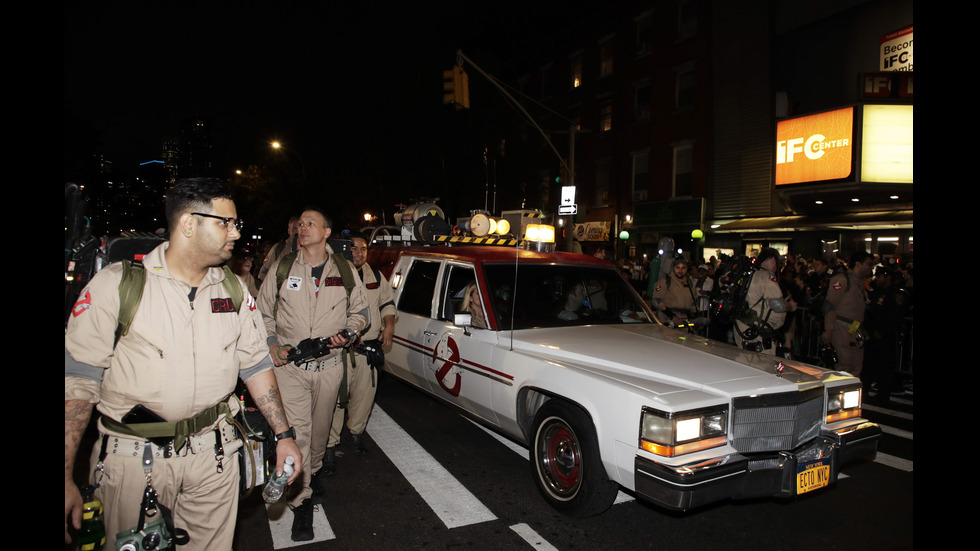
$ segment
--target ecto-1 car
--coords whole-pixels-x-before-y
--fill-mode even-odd
[[[723,499],[799,495],[835,484],[843,462],[874,457],[881,428],[862,418],[861,381],[847,374],[741,349],[659,325],[650,309],[612,265],[589,256],[487,246],[419,246],[389,247],[373,245],[368,261],[385,273],[394,288],[398,319],[386,369],[396,377],[457,408],[529,448],[534,482],[551,506],[575,518],[599,514],[611,505],[620,486],[651,502],[676,510],[686,510]],[[467,301],[467,288],[476,293]]]

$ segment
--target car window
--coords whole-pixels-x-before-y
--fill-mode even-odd
[[[468,285],[476,280],[475,271],[471,266],[464,266],[451,264],[447,266],[447,272],[444,278],[445,282],[442,298],[441,306],[439,310],[441,319],[453,322],[454,314],[464,313],[462,306],[465,290]]]
[[[512,319],[514,329],[537,327],[558,327],[572,325],[600,324],[652,323],[650,310],[614,268],[529,264],[520,265],[515,287],[515,266],[511,264],[485,264],[483,270],[491,299],[491,310],[496,317],[500,328],[510,328]]]
[[[439,269],[441,263],[437,261],[427,261],[417,259],[412,264],[404,283],[397,307],[400,311],[417,314],[427,317],[431,316],[432,302]]]

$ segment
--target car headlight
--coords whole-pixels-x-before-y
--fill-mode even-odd
[[[860,417],[862,413],[862,384],[856,384],[837,388],[828,389],[826,419],[828,423],[839,421],[855,417]]]
[[[654,454],[666,457],[672,457],[727,444],[727,424],[728,410],[727,406],[670,413],[644,407],[641,417],[639,447]]]

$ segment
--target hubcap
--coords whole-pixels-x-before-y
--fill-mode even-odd
[[[538,440],[539,470],[545,483],[556,496],[569,498],[574,496],[580,486],[581,458],[578,443],[574,433],[569,426],[557,418],[549,421],[542,427],[540,436]]]

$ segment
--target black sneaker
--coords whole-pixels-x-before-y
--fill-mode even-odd
[[[356,434],[351,433],[351,437],[353,442],[354,449],[356,454],[362,455],[368,453],[364,440],[364,433]]]
[[[301,505],[292,509],[294,517],[292,527],[291,539],[294,541],[309,541],[314,538],[313,521],[313,504],[310,498],[302,501]]]

